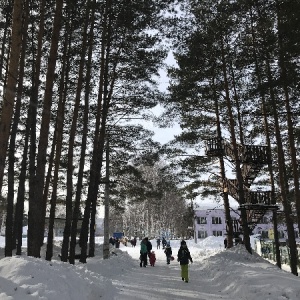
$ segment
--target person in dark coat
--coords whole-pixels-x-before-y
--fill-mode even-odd
[[[147,256],[148,254],[147,243],[146,239],[144,239],[141,241],[140,256],[140,267],[146,267],[147,265]]]
[[[119,238],[116,238],[115,243],[115,248],[119,248],[120,246],[120,242]]]
[[[227,238],[228,237],[225,237],[224,242],[224,248],[227,248],[227,243],[228,245]]]
[[[164,252],[166,256],[167,262],[167,264],[170,264],[170,262],[172,254],[172,249],[169,242],[167,244]]]
[[[167,242],[164,236],[162,239],[162,245],[164,250],[166,246],[167,244]]]
[[[158,237],[156,241],[157,243],[157,249],[161,249],[160,248],[161,241],[159,237]]]
[[[188,282],[189,280],[188,268],[189,260],[192,264],[193,262],[193,261],[188,248],[187,247],[186,242],[183,240],[182,239],[180,248],[178,251],[177,259],[180,263],[181,269],[181,276],[183,281]]]
[[[137,246],[136,245],[137,240],[135,236],[131,241],[132,248],[133,247]]]
[[[110,237],[109,242],[113,247],[115,243],[115,241],[114,237]]]
[[[150,256],[150,255],[152,248],[152,244],[149,240],[147,236],[145,239],[146,240],[146,244],[148,253],[149,258]]]

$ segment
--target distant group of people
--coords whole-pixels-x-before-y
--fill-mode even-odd
[[[162,239],[162,240],[158,237],[156,241],[157,243],[157,249],[160,249],[160,245],[162,242],[162,246],[164,250],[167,244],[167,242],[164,236]]]
[[[116,248],[119,248],[121,242],[127,247],[128,242],[128,238],[126,237],[121,238],[123,239],[116,238],[112,236],[111,236],[109,240],[109,243]],[[137,242],[137,240],[135,236],[134,238],[133,238],[129,241],[132,247],[135,247]]]
[[[193,263],[193,261],[185,240],[181,240],[180,247],[177,254],[177,260],[180,264],[181,270],[181,277],[183,281],[188,282],[189,280],[188,266],[189,262]],[[149,257],[149,262],[151,266],[155,265],[156,258],[155,253],[152,249],[152,244],[147,236],[141,241],[140,248],[140,267],[146,267],[148,263],[148,259]],[[162,243],[167,264],[169,264],[174,258],[172,255],[172,248],[169,241],[167,242],[163,236],[162,242],[158,237],[156,241],[157,243],[157,249],[160,249],[160,244]]]
[[[120,246],[120,244],[121,242],[119,238],[111,237],[110,236],[109,243],[116,248],[119,248]]]

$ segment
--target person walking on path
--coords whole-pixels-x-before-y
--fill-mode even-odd
[[[115,241],[114,237],[110,237],[109,242],[113,247],[115,245]]]
[[[161,249],[160,248],[161,241],[159,237],[158,237],[156,241],[157,243],[157,249]]]
[[[152,248],[152,244],[149,240],[147,236],[145,239],[148,253],[149,258],[150,256],[150,255]]]
[[[148,240],[144,239],[141,241],[140,256],[140,267],[146,267],[147,265],[147,258],[148,252],[147,245],[147,241]]]
[[[154,251],[151,251],[150,255],[149,256],[149,261],[150,265],[154,267],[156,259],[156,256]]]
[[[135,236],[132,241],[132,246],[135,247],[137,242],[137,240]]]
[[[193,262],[193,261],[188,248],[185,241],[183,240],[182,239],[180,248],[178,251],[178,257],[177,259],[179,263],[180,261],[181,271],[181,276],[183,281],[188,282],[189,280],[188,268],[189,260],[192,264]]]
[[[167,244],[164,252],[166,256],[167,262],[167,264],[170,264],[170,262],[172,254],[172,249],[170,245],[170,242],[167,243]]]
[[[115,243],[115,248],[120,248],[120,242],[119,238],[116,238]]]
[[[164,236],[162,239],[162,245],[164,250],[166,246],[167,244],[167,242]]]

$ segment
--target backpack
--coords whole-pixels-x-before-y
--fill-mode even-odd
[[[147,249],[149,253],[152,249],[152,244],[149,240],[147,243]]]
[[[180,264],[184,264],[182,265],[188,264],[189,260],[189,256],[190,257],[187,249],[180,249],[179,252],[178,258],[180,262]]]
[[[188,257],[186,249],[182,249],[181,252],[181,259],[185,259],[188,258]]]

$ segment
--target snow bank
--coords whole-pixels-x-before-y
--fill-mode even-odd
[[[71,300],[80,298],[90,300],[102,297],[101,299],[112,299],[108,293],[113,288],[111,280],[103,278],[99,279],[99,274],[95,274],[88,270],[83,269],[87,266],[82,264],[76,266],[57,261],[48,262],[43,259],[39,259],[25,256],[21,257],[7,257],[0,260],[0,267],[1,287],[0,299],[5,300],[12,299],[16,300],[37,299],[50,299],[57,300],[57,295],[60,295],[60,299]]]

